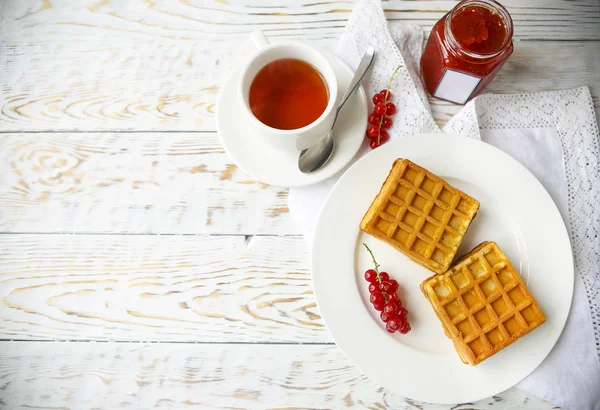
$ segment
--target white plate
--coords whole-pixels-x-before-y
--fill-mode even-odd
[[[395,393],[414,399],[434,403],[464,403],[486,398],[512,387],[536,368],[549,353],[560,335],[569,311],[573,291],[574,275],[570,243],[564,223],[554,203],[544,188],[530,172],[514,159],[490,145],[463,137],[444,134],[430,134],[411,137],[389,143],[365,156],[348,170],[333,188],[320,215],[313,245],[311,265],[313,283],[319,309],[336,343],[354,364],[368,376]],[[359,223],[386,178],[394,160],[399,157],[409,159],[431,171],[480,201],[481,207],[466,235],[458,255],[465,253],[484,240],[495,240],[520,272],[530,290],[547,316],[547,321],[529,334],[475,367],[463,364],[443,330],[430,304],[421,293],[420,283],[433,273],[413,262],[392,247],[360,231]],[[368,288],[363,276],[365,270],[372,268],[372,263],[363,245],[363,241],[369,245],[381,267],[400,283],[400,296],[409,313],[412,330],[406,335],[387,333],[383,324],[369,302]]]
[[[336,145],[331,159],[322,169],[309,174],[303,174],[297,167],[298,153],[279,151],[266,145],[252,130],[241,111],[242,105],[238,99],[237,85],[241,68],[238,66],[232,70],[221,89],[217,105],[217,129],[224,148],[237,166],[255,179],[270,185],[289,187],[314,184],[333,176],[351,161],[363,142],[367,125],[367,101],[364,89],[361,85],[354,93],[341,111],[335,127]],[[348,66],[335,55],[322,50],[323,54],[330,60],[338,78],[338,102],[345,93],[354,73]]]

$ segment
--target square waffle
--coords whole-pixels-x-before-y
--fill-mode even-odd
[[[421,289],[432,305],[444,328],[446,335],[451,338],[458,353],[464,363],[476,365],[512,343],[544,322],[546,318],[536,301],[513,266],[495,242],[483,242],[453,265],[445,274],[431,276],[421,284]]]
[[[371,235],[390,244],[416,262],[437,273],[443,273],[448,269],[472,220],[479,209],[479,202],[430,172],[406,159],[397,159],[379,193],[361,221],[360,228]]]

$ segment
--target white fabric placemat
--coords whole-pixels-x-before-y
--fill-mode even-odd
[[[550,193],[558,207],[569,230],[573,249],[576,275],[573,303],[564,332],[548,358],[518,387],[564,408],[600,410],[600,157],[599,136],[591,97],[587,87],[572,90],[526,94],[504,95],[485,94],[468,103],[444,128],[444,132],[460,134],[485,141],[509,153],[534,173]],[[387,23],[379,0],[361,0],[356,6],[335,52],[354,68],[368,45],[375,45],[378,55],[371,73],[363,82],[368,96],[384,88],[395,66],[402,65],[391,89],[398,109],[390,135],[392,139],[420,133],[440,131],[431,116],[426,94],[419,80],[418,71],[423,31],[417,26]],[[316,185],[290,189],[289,209],[306,239],[311,243],[319,212],[328,194],[343,171],[330,179]],[[355,160],[370,149],[364,143]]]

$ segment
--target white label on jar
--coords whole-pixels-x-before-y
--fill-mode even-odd
[[[458,71],[446,69],[434,93],[435,97],[461,104],[465,104],[481,80],[480,77],[475,76]]]

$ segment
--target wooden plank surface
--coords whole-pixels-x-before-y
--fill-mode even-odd
[[[223,408],[284,409],[338,409],[345,408],[442,410],[450,406],[424,404],[400,397],[387,391],[365,377],[342,354],[335,346],[306,345],[158,344],[118,343],[25,343],[5,342],[0,350],[0,408],[67,409],[202,409]],[[550,410],[552,406],[515,389],[503,393],[485,400],[453,407],[453,409],[499,409]]]
[[[355,369],[335,346],[325,328],[311,290],[307,247],[287,211],[287,190],[258,184],[233,166],[219,144],[215,126],[216,98],[227,73],[250,52],[246,34],[260,27],[275,41],[298,39],[332,50],[355,4],[350,1],[277,1],[165,0],[5,0],[0,3],[0,234],[0,402],[0,408],[284,408],[450,408],[417,403],[389,393]],[[600,113],[600,4],[595,0],[505,0],[515,22],[515,52],[488,90],[505,93],[590,86],[596,109]],[[426,36],[437,19],[455,4],[456,0],[424,0],[416,1],[383,1],[389,21],[420,24]],[[550,409],[551,405],[513,389],[481,402],[464,404],[453,408],[501,408]],[[431,100],[434,117],[442,125],[462,107]]]
[[[24,340],[103,340],[205,342],[245,342],[332,343],[317,309],[308,268],[308,249],[302,237],[186,236],[172,235],[0,235],[0,338]]]
[[[287,189],[269,186],[253,180],[234,166],[223,150],[216,133],[100,133],[52,134],[21,133],[17,134],[0,134],[0,232],[82,232],[161,233],[196,234],[200,233],[237,234],[292,234],[298,232],[289,214],[287,206]]]
[[[72,35],[94,37],[101,33],[105,35],[117,34],[123,36],[218,41],[259,28],[276,37],[288,37],[337,38],[345,26],[354,5],[353,1],[325,0],[321,1],[297,0],[284,3],[270,0],[259,2],[248,0],[237,1],[199,0],[189,0],[174,2],[167,0],[146,1],[142,0],[114,0],[58,1],[39,0],[35,1],[10,1],[3,8],[4,23],[0,33],[16,38],[47,35],[71,38]],[[600,40],[600,34],[595,26],[600,20],[598,13],[598,3],[594,0],[504,0],[503,4],[507,7],[518,29],[516,34],[524,39],[547,40]],[[428,31],[435,22],[456,4],[459,0],[422,0],[418,1],[384,1],[383,5],[389,22],[402,21],[418,24]]]

